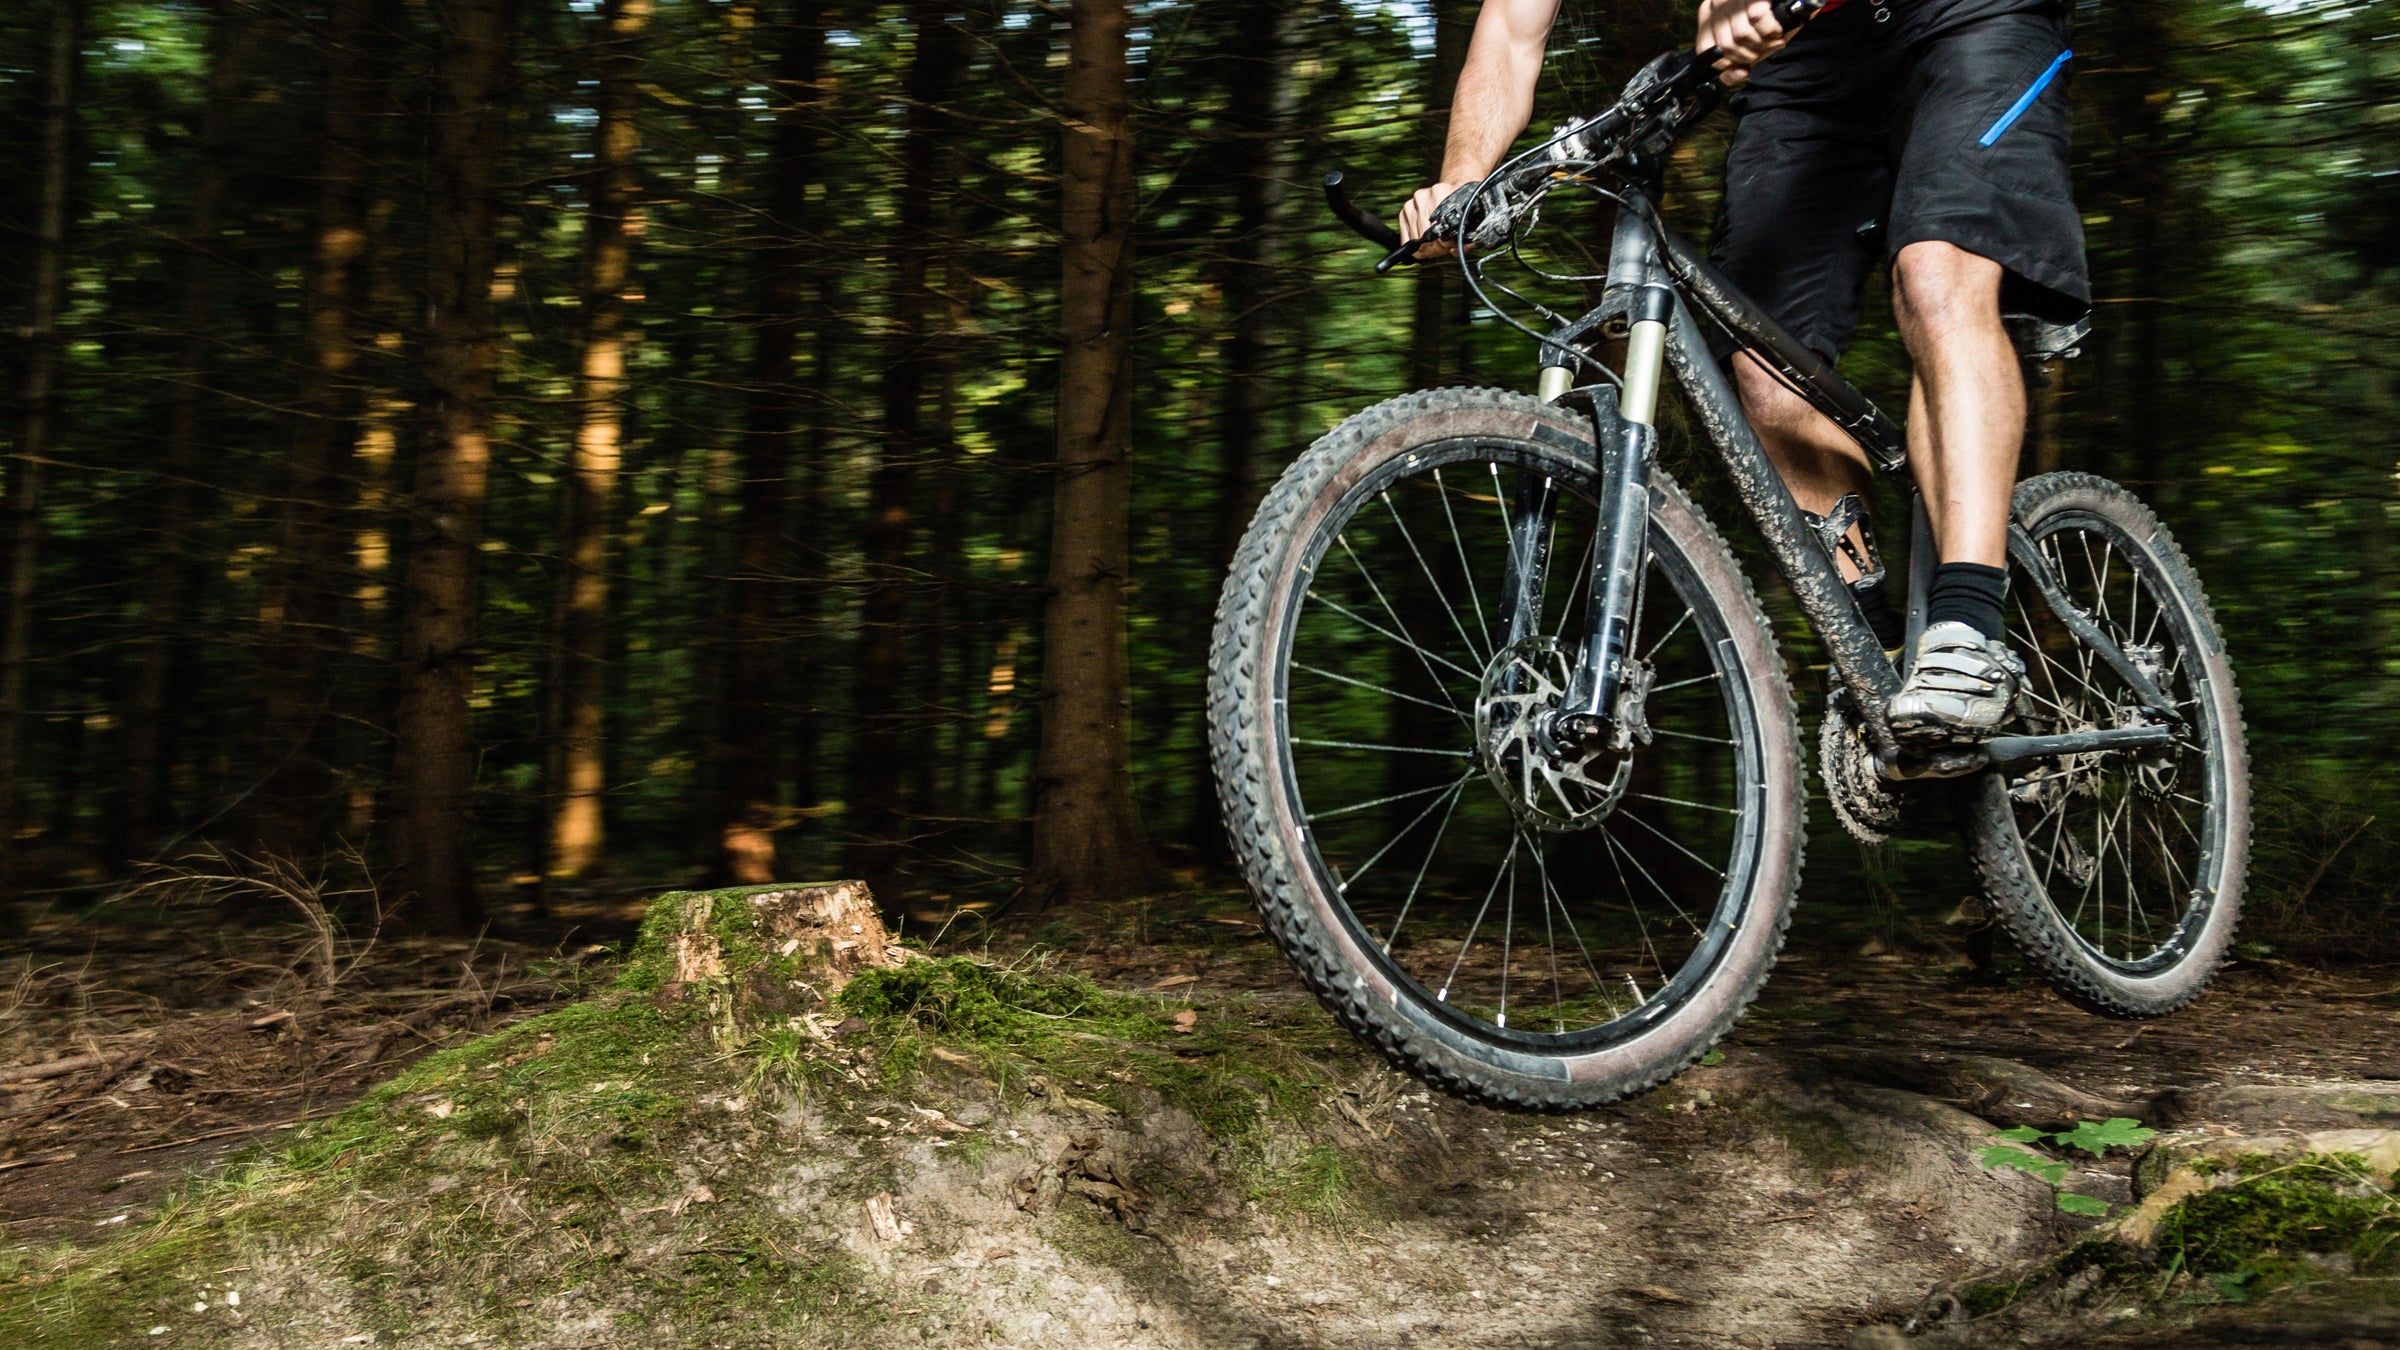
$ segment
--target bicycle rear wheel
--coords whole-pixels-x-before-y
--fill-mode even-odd
[[[1705,1052],[1755,996],[1780,944],[1801,858],[1804,802],[1795,712],[1771,630],[1723,541],[1665,474],[1653,479],[1650,547],[1634,644],[1636,693],[1618,711],[1643,728],[1624,749],[1560,756],[1545,747],[1539,715],[1556,704],[1580,645],[1600,483],[1587,419],[1505,391],[1446,389],[1394,399],[1347,421],[1294,462],[1260,509],[1225,586],[1211,658],[1210,737],[1226,823],[1269,932],[1335,1016],[1405,1069],[1447,1090],[1510,1106],[1561,1109],[1597,1105],[1655,1085]],[[1523,617],[1510,613],[1512,533],[1519,543],[1538,536],[1552,574]]]
[[[1998,917],[2017,945],[2064,997],[2091,1011],[2130,1019],[2163,1016],[2192,1002],[2214,976],[2238,922],[2250,826],[2245,734],[2233,672],[2201,585],[2174,540],[2147,507],[2123,487],[2089,475],[2056,472],[2024,482],[2015,492],[2014,510],[2063,592],[2173,703],[2183,720],[2173,743],[2157,752],[2073,756],[1993,770],[1966,786],[1970,848]],[[2009,644],[2027,661],[2026,720],[2036,735],[2084,731],[2145,721],[2140,697],[2093,649],[2075,637],[2012,558]]]

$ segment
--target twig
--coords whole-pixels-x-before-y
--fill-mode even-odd
[[[0,1162],[0,1172],[68,1161],[78,1156],[74,1149],[62,1147],[16,1159]]]
[[[2289,903],[2291,908],[2297,909],[2312,893],[2323,877],[2344,850],[2377,819],[2374,815],[2369,815],[2336,845],[2319,863],[2307,882]]]
[[[109,1063],[107,1057],[97,1054],[85,1054],[52,1060],[45,1063],[0,1070],[0,1085],[38,1081],[77,1072]]]
[[[127,1146],[116,1151],[119,1155],[161,1150],[233,1135],[259,1132],[287,1127],[339,1114],[346,1106],[302,1115],[282,1120],[224,1128],[181,1139],[137,1146]]]

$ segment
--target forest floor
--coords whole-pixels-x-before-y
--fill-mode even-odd
[[[935,1345],[1088,1347],[2282,1345],[2400,1348],[2400,1267],[2384,1249],[2400,1228],[2400,969],[2316,970],[2261,958],[2237,962],[2196,1008],[2156,1024],[2111,1023],[1945,953],[1797,946],[1714,1061],[1639,1099],[1575,1116],[1511,1115],[1451,1101],[1383,1067],[1304,996],[1238,896],[1205,893],[1068,915],[1014,915],[962,945],[979,960],[914,961],[823,1006],[785,1001],[774,950],[728,927],[741,895],[663,905],[629,952],[542,944],[345,943],[317,930],[264,938],[169,921],[146,937],[61,920],[38,933],[0,1005],[0,1321],[21,1345]],[[2061,1212],[2049,1183],[1977,1161],[2006,1126],[2049,1129],[2121,1115],[2164,1130],[2156,1148],[2072,1156],[2063,1189],[2112,1206],[2109,1222]],[[692,933],[722,933],[726,970],[683,968]],[[633,914],[595,907],[582,934],[623,934]],[[2176,1255],[2126,1225],[2165,1217]]]

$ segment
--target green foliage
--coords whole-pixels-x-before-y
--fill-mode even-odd
[[[2096,1159],[2103,1157],[2111,1148],[2131,1148],[2147,1142],[2156,1136],[2157,1131],[2140,1125],[2137,1121],[2128,1118],[2114,1117],[2100,1122],[2080,1121],[2071,1129],[2051,1136],[2059,1147],[2081,1149]]]
[[[2069,1163],[2024,1146],[2045,1143],[2053,1147],[2079,1149],[2098,1159],[2112,1148],[2133,1148],[2155,1137],[2156,1132],[2129,1118],[2118,1117],[2099,1122],[2080,1121],[2067,1131],[2047,1132],[2028,1126],[2011,1127],[1996,1136],[2002,1142],[1977,1151],[1978,1162],[1987,1170],[2018,1170],[2039,1179],[2054,1190],[2057,1207],[2064,1212],[2095,1217],[2108,1213],[2107,1202],[2064,1190],[2071,1169]]]

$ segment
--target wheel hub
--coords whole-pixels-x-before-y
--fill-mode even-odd
[[[1625,793],[1633,766],[1630,756],[1611,745],[1624,740],[1629,750],[1634,737],[1597,738],[1576,746],[1562,746],[1552,733],[1573,667],[1572,654],[1554,639],[1535,636],[1496,653],[1483,674],[1476,706],[1476,761],[1523,826],[1554,834],[1591,829],[1605,820]],[[1642,666],[1626,682],[1628,697],[1619,698],[1617,727],[1648,729],[1642,719],[1641,693],[1648,688],[1648,669]]]

